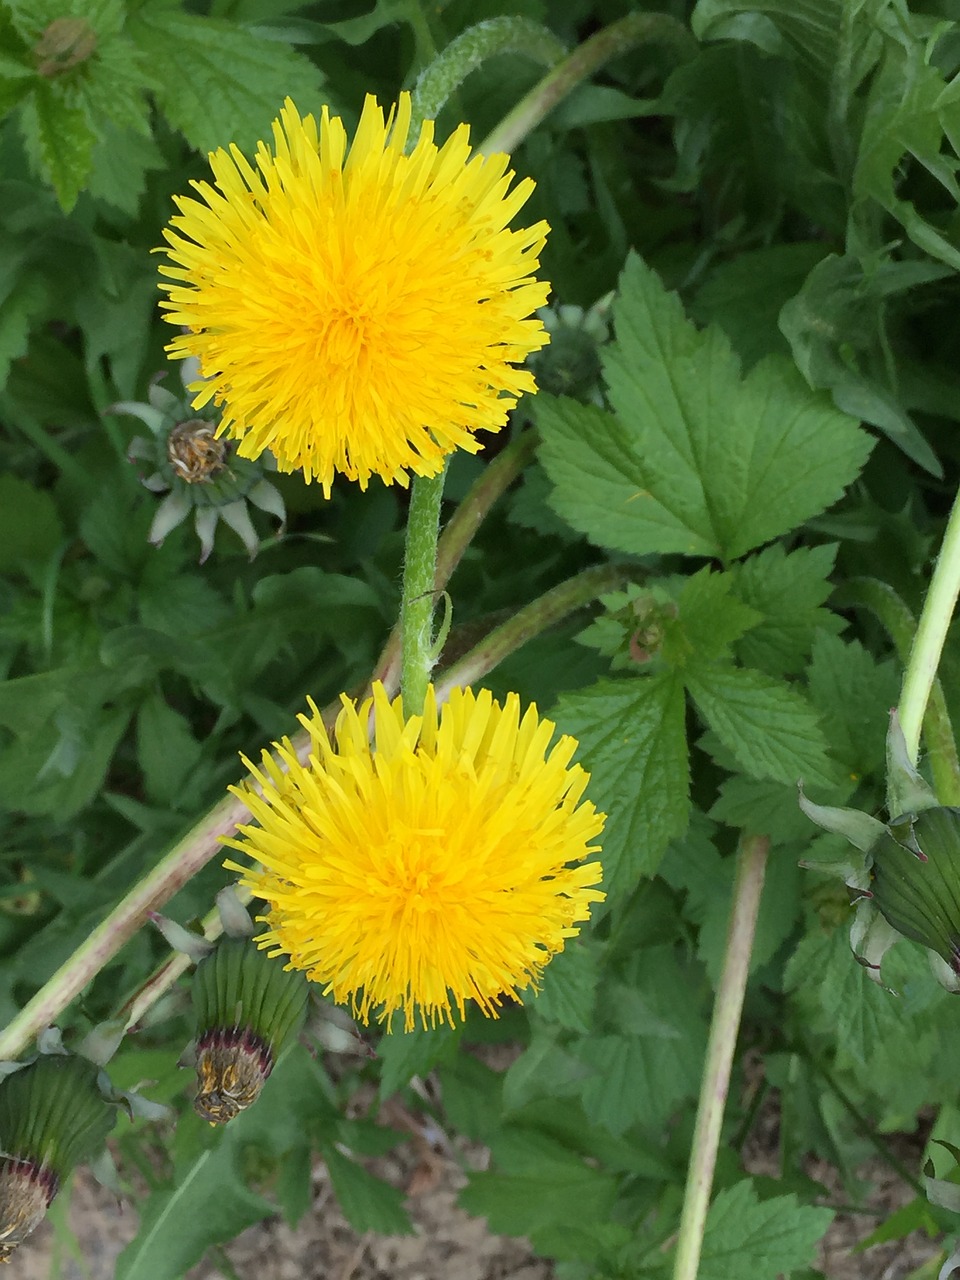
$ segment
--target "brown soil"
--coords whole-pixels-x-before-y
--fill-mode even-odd
[[[534,1256],[527,1241],[491,1235],[483,1221],[472,1218],[456,1205],[457,1192],[466,1179],[462,1168],[483,1168],[488,1154],[481,1148],[457,1143],[438,1153],[417,1135],[413,1116],[391,1113],[384,1117],[392,1126],[411,1130],[413,1140],[370,1166],[372,1171],[406,1190],[416,1235],[402,1237],[358,1236],[343,1218],[321,1162],[314,1171],[314,1204],[295,1230],[276,1217],[250,1228],[223,1251],[238,1280],[451,1280],[551,1280],[553,1267]],[[23,1280],[112,1280],[116,1256],[137,1231],[137,1212],[121,1206],[84,1171],[76,1176],[69,1202],[69,1221],[84,1260],[82,1267],[57,1239],[50,1221],[44,1223],[15,1257],[11,1275]],[[913,1193],[879,1157],[862,1166],[858,1174],[871,1188],[862,1205],[876,1213],[839,1214],[821,1246],[817,1264],[829,1280],[910,1280],[918,1268],[941,1253],[938,1245],[921,1234],[856,1253],[854,1247],[886,1217],[913,1198]],[[749,1173],[777,1176],[778,1112],[775,1094],[763,1105],[746,1152]],[[812,1161],[805,1170],[827,1188],[829,1202],[843,1203],[847,1198],[835,1169]],[[885,1139],[908,1168],[919,1167],[921,1143],[914,1137]],[[229,1274],[209,1255],[185,1280],[215,1280]]]

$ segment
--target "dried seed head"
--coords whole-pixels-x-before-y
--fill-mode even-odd
[[[217,438],[215,425],[203,419],[196,418],[179,423],[171,430],[167,443],[168,458],[177,475],[190,484],[208,482],[225,469],[228,446],[227,440]]]
[[[42,1220],[59,1187],[59,1180],[52,1171],[29,1160],[3,1157],[0,1161],[0,1262],[7,1262],[18,1246],[32,1233]]]
[[[196,1045],[198,1090],[194,1103],[195,1109],[200,1116],[212,1124],[225,1124],[256,1100],[274,1065],[273,1053],[267,1043],[251,1031],[232,1028],[209,1031],[199,1039]]]

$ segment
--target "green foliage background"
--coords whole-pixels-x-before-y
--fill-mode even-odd
[[[292,1222],[308,1209],[310,1159],[322,1155],[345,1213],[359,1232],[408,1230],[402,1197],[361,1165],[402,1136],[344,1114],[359,1085],[375,1081],[384,1099],[435,1070],[440,1124],[492,1148],[491,1171],[472,1175],[461,1202],[501,1232],[527,1235],[566,1280],[668,1274],[740,831],[773,838],[741,1045],[759,1067],[749,1087],[736,1075],[701,1270],[702,1280],[813,1280],[814,1246],[831,1219],[800,1159],[812,1152],[839,1167],[852,1202],[864,1193],[853,1172],[879,1135],[937,1118],[935,1133],[956,1135],[960,1007],[936,987],[917,948],[901,943],[884,972],[899,1000],[869,983],[849,955],[846,894],[797,862],[836,855],[795,806],[798,776],[818,802],[880,810],[886,713],[897,697],[900,665],[882,627],[855,603],[860,578],[882,579],[917,613],[958,477],[960,26],[946,0],[676,1],[642,41],[577,88],[515,152],[515,168],[538,182],[526,214],[553,226],[542,266],[558,304],[588,308],[614,290],[612,339],[598,352],[557,342],[537,370],[544,390],[515,416],[539,432],[539,456],[483,526],[452,582],[455,648],[586,565],[624,564],[630,585],[518,651],[487,679],[496,693],[515,688],[579,737],[594,800],[610,814],[604,841],[606,903],[591,928],[548,967],[542,994],[491,1023],[381,1038],[375,1059],[290,1052],[255,1107],[221,1133],[194,1118],[177,1058],[191,1031],[185,994],[170,998],[116,1060],[119,1085],[147,1078],[185,1114],[169,1133],[137,1122],[114,1139],[121,1166],[154,1169],[139,1236],[119,1261],[121,1280],[167,1280],[249,1224],[279,1210]],[[507,13],[545,25],[569,47],[640,6],[625,0],[378,0],[372,11],[346,0],[0,0],[0,675],[0,1020],[13,1015],[142,873],[239,775],[237,757],[288,731],[309,693],[321,704],[366,680],[397,612],[405,501],[401,491],[338,484],[330,501],[295,477],[279,477],[291,519],[282,539],[265,516],[254,562],[227,528],[202,568],[193,532],[181,525],[158,550],[146,542],[156,503],[125,458],[136,424],[105,412],[115,401],[141,399],[165,362],[152,256],[177,194],[206,173],[205,150],[233,141],[250,151],[289,94],[305,112],[326,103],[352,127],[367,91],[389,103],[468,25]],[[439,134],[463,118],[481,139],[544,74],[538,63],[513,52],[484,62],[441,112]],[[115,1010],[165,953],[161,938],[139,933],[63,1020],[78,1031]],[[748,1178],[740,1161],[761,1100],[776,1091],[781,1109],[779,1180]],[[168,908],[183,923],[203,913],[227,876],[215,859]],[[876,1237],[951,1223],[921,1197]],[[497,1074],[468,1050],[493,1039],[524,1046],[511,1068]],[[484,465],[463,455],[450,468],[446,516]],[[945,655],[946,695],[956,713],[958,651]]]

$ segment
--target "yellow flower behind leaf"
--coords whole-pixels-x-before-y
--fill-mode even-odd
[[[273,149],[260,142],[254,168],[234,145],[209,156],[215,182],[192,183],[200,198],[177,197],[178,214],[164,232],[170,263],[162,266],[165,319],[186,329],[167,348],[175,357],[198,357],[205,383],[196,385],[196,408],[213,398],[223,409],[222,429],[239,440],[239,455],[254,458],[269,448],[283,471],[301,470],[328,492],[337,470],[365,487],[372,474],[407,485],[410,473],[435,475],[455,448],[478,451],[477,430],[498,431],[520,395],[537,389],[531,373],[515,367],[550,339],[534,312],[545,303],[550,286],[533,278],[549,226],[508,229],[535,186],[528,178],[512,189],[507,155],[470,155],[469,128],[462,124],[439,149],[427,120],[410,154],[404,154],[412,116],[409,94],[403,94],[387,120],[373,97],[368,96],[351,146],[339,117],[302,118],[289,98],[273,128]]]
[[[383,1022],[402,1009],[405,1028],[449,1022],[472,1001],[494,1017],[499,1003],[538,981],[543,968],[605,895],[597,889],[603,868],[591,859],[605,818],[582,796],[590,775],[571,761],[578,743],[566,735],[550,746],[556,728],[531,706],[521,717],[518,697],[511,693],[502,707],[485,691],[455,690],[439,714],[431,685],[423,716],[404,717],[401,699],[390,702],[379,684],[371,698],[358,707],[345,696],[331,744],[316,708],[303,721],[313,746],[309,763],[300,765],[288,741],[276,745],[276,758],[264,751],[261,769],[247,763],[262,795],[251,786],[235,789],[259,824],[240,827],[242,839],[227,842],[261,864],[253,869],[228,863],[268,906],[267,930],[257,941],[307,975],[366,1022],[371,1012]]]

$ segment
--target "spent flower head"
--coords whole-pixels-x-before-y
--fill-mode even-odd
[[[600,863],[591,859],[605,819],[583,795],[590,775],[571,762],[578,743],[566,735],[550,746],[556,728],[531,706],[522,714],[514,693],[500,706],[487,691],[456,690],[440,711],[431,685],[422,716],[404,716],[401,698],[391,702],[380,684],[359,707],[345,696],[332,742],[315,707],[302,720],[313,746],[307,763],[301,763],[286,739],[251,769],[256,785],[238,791],[259,825],[241,826],[242,839],[226,841],[260,865],[252,868],[229,864],[268,906],[267,929],[257,941],[317,982],[365,1023],[371,1013],[386,1024],[401,1010],[405,1029],[454,1021],[454,1008],[462,1020],[470,1000],[492,1017],[504,998],[516,999],[589,916],[591,903],[602,900]]]
[[[129,446],[128,458],[144,467],[140,480],[151,492],[167,494],[157,508],[149,534],[150,543],[160,546],[168,534],[192,514],[201,549],[200,563],[204,563],[212,551],[218,521],[223,520],[240,538],[252,558],[259,548],[259,538],[249,514],[248,503],[274,516],[283,528],[286,514],[282,496],[266,475],[276,467],[272,457],[266,452],[256,461],[239,457],[234,443],[220,437],[217,412],[193,410],[187,396],[177,396],[154,379],[145,402],[118,402],[108,412],[136,417],[150,430],[150,437],[136,437]],[[195,360],[181,367],[188,378],[198,372]]]
[[[471,155],[468,126],[462,124],[440,148],[433,142],[433,121],[426,121],[407,155],[412,110],[408,93],[386,117],[374,98],[367,96],[352,144],[339,117],[302,117],[289,98],[273,128],[273,148],[261,142],[252,166],[236,146],[210,154],[214,183],[194,182],[199,198],[177,197],[178,214],[165,232],[169,262],[161,267],[167,321],[186,328],[167,348],[174,357],[198,357],[205,382],[196,385],[196,408],[212,400],[223,407],[222,431],[239,440],[240,456],[253,459],[269,447],[283,472],[299,469],[329,492],[335,471],[366,485],[372,475],[406,485],[410,474],[435,475],[455,448],[478,451],[477,430],[499,431],[520,394],[537,388],[532,373],[516,367],[549,340],[543,325],[532,313],[546,301],[549,286],[533,278],[548,229],[545,221],[520,231],[508,228],[535,185],[527,178],[512,188],[507,155]]]

